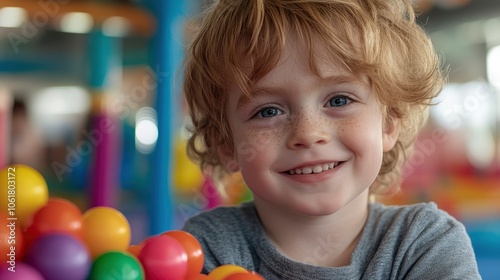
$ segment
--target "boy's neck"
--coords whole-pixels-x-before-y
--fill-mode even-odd
[[[280,252],[289,258],[299,262],[303,262],[320,266],[325,266],[336,267],[349,265],[351,260],[351,256],[358,243],[360,236],[368,215],[368,190],[337,212],[328,216],[316,217],[307,217],[284,211],[276,208],[255,197],[255,203],[258,213],[266,213],[266,215],[259,215],[265,232]]]

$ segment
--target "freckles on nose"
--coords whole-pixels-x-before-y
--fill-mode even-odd
[[[327,129],[325,126],[327,126],[321,116],[315,114],[302,112],[298,112],[297,114],[291,117],[288,121],[286,126],[287,128],[286,134],[288,138],[288,145],[295,147],[300,146],[308,146],[314,142],[318,142]]]
[[[293,119],[289,124],[289,129],[294,129],[292,130],[299,134],[303,134],[308,132],[312,130],[317,131],[324,129],[324,126],[327,125],[328,119],[323,116],[316,117],[318,116],[313,116],[309,114],[299,113]]]

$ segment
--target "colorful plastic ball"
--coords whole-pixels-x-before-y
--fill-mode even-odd
[[[37,170],[25,165],[12,165],[0,170],[0,211],[6,213],[10,216],[15,213],[15,217],[17,217],[17,222],[21,225],[26,225],[30,218],[36,211],[47,203],[48,199],[48,190],[46,182],[42,175]],[[13,208],[13,212],[9,211]]]
[[[0,212],[0,264],[4,264],[7,262],[11,261],[11,258],[16,261],[18,261],[22,259],[26,248],[23,234],[20,225],[16,223],[10,224],[14,221],[7,220],[8,216],[4,213]],[[14,250],[12,253],[11,247],[14,246]]]
[[[175,142],[174,158],[175,164],[174,163],[173,182],[175,187],[178,192],[182,194],[191,194],[197,190],[201,185],[203,181],[203,175],[199,167],[188,158],[186,151],[187,141],[182,139],[178,137]]]
[[[101,206],[103,207],[92,207],[83,214],[83,232],[84,240],[88,247],[92,257],[95,258],[104,253],[110,251],[126,251],[130,244],[131,236],[130,226],[125,216],[120,212],[114,208]]]
[[[20,263],[16,263],[15,268],[15,272],[9,271],[9,267],[12,267],[9,265],[2,265],[0,268],[0,280],[44,280],[43,276],[36,269],[29,265],[24,263],[18,262]]]
[[[144,280],[145,278],[143,269],[138,259],[129,253],[112,251],[113,252],[108,252],[101,255],[93,262],[92,268],[88,280],[121,280],[125,279],[130,280]]]
[[[151,237],[144,241],[144,246],[139,254],[139,259],[141,262],[145,271],[146,279],[151,280],[184,280],[187,274],[187,254],[181,244],[172,237],[163,235]]]
[[[191,277],[186,278],[186,280],[212,280],[212,278],[211,278],[207,275],[203,274],[199,274]]]
[[[227,277],[223,279],[226,280],[266,280],[261,276],[259,275],[254,273],[244,272],[239,272],[230,275]]]
[[[138,244],[140,245],[131,245],[127,248],[127,252],[128,252],[135,256],[135,257],[139,257],[138,256],[143,246],[143,244]]]
[[[179,230],[171,230],[162,234],[172,237],[178,241],[183,247],[187,254],[188,262],[187,260],[188,269],[187,273],[187,277],[195,276],[200,274],[204,264],[204,256],[203,251],[200,244],[196,238],[188,232]]]
[[[46,205],[45,205],[36,211],[28,225],[26,232],[26,238],[29,239],[28,244],[31,244],[35,239],[44,234],[49,233],[54,233],[56,232],[69,234],[79,239],[83,240],[82,213],[78,207],[68,200],[60,198],[50,198]]]
[[[81,241],[70,235],[59,233],[51,233],[40,237],[28,248],[25,261],[39,271],[43,275],[45,279],[58,280],[84,280],[88,275],[91,265],[91,260],[88,252],[85,246]]]
[[[243,267],[231,264],[228,264],[217,267],[211,271],[208,275],[211,279],[216,280],[223,280],[230,275],[241,272],[249,274],[248,273],[248,271],[244,268]]]

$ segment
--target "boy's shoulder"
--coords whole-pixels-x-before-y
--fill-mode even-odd
[[[465,233],[465,228],[461,222],[447,212],[442,210],[433,202],[428,202],[409,205],[385,205],[377,203],[370,204],[370,216],[366,226],[371,228],[372,234],[377,235],[381,238],[385,238],[389,235],[394,235],[393,238],[397,238],[403,236],[407,240],[417,240],[422,241],[427,238],[432,239],[437,235],[450,231],[461,233]]]
[[[446,212],[440,210],[434,202],[424,202],[420,203],[403,205],[390,205],[379,203],[370,203],[369,208],[371,212],[378,216],[396,217],[403,216],[428,215],[437,216],[446,215]]]
[[[393,223],[402,223],[402,226],[409,227],[422,227],[439,222],[452,225],[462,225],[459,221],[448,213],[438,208],[435,202],[424,202],[420,203],[407,205],[386,205],[378,203],[370,204],[370,211],[373,219],[378,221],[381,225],[385,225]]]
[[[463,224],[454,217],[437,207],[434,202],[400,206],[389,206],[375,203],[370,205],[370,215],[365,227],[362,237],[353,258],[360,263],[369,262],[368,268],[374,263],[379,264],[369,272],[370,279],[388,279],[388,274],[402,275],[404,279],[429,279],[433,278],[448,279],[477,279],[478,274],[471,243]],[[435,275],[441,275],[441,278]]]

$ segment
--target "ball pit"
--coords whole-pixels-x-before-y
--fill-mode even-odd
[[[0,280],[41,280],[45,279],[56,280],[116,280],[120,279],[137,280],[260,280],[265,279],[254,272],[233,264],[227,264],[216,268],[207,275],[202,274],[204,255],[200,244],[196,238],[187,232],[176,230],[171,230],[155,236],[150,236],[137,245],[130,244],[131,236],[130,226],[125,216],[116,209],[109,207],[94,207],[86,210],[83,214],[77,206],[70,201],[55,197],[48,198],[48,190],[42,175],[30,167],[19,165],[13,165],[0,170],[1,183],[8,181],[9,168],[16,168],[16,199],[22,199],[31,203],[20,203],[15,210],[20,210],[13,219],[6,210],[8,207],[6,194],[10,185],[0,185],[0,191],[5,195],[5,201],[0,194],[0,262]]]

